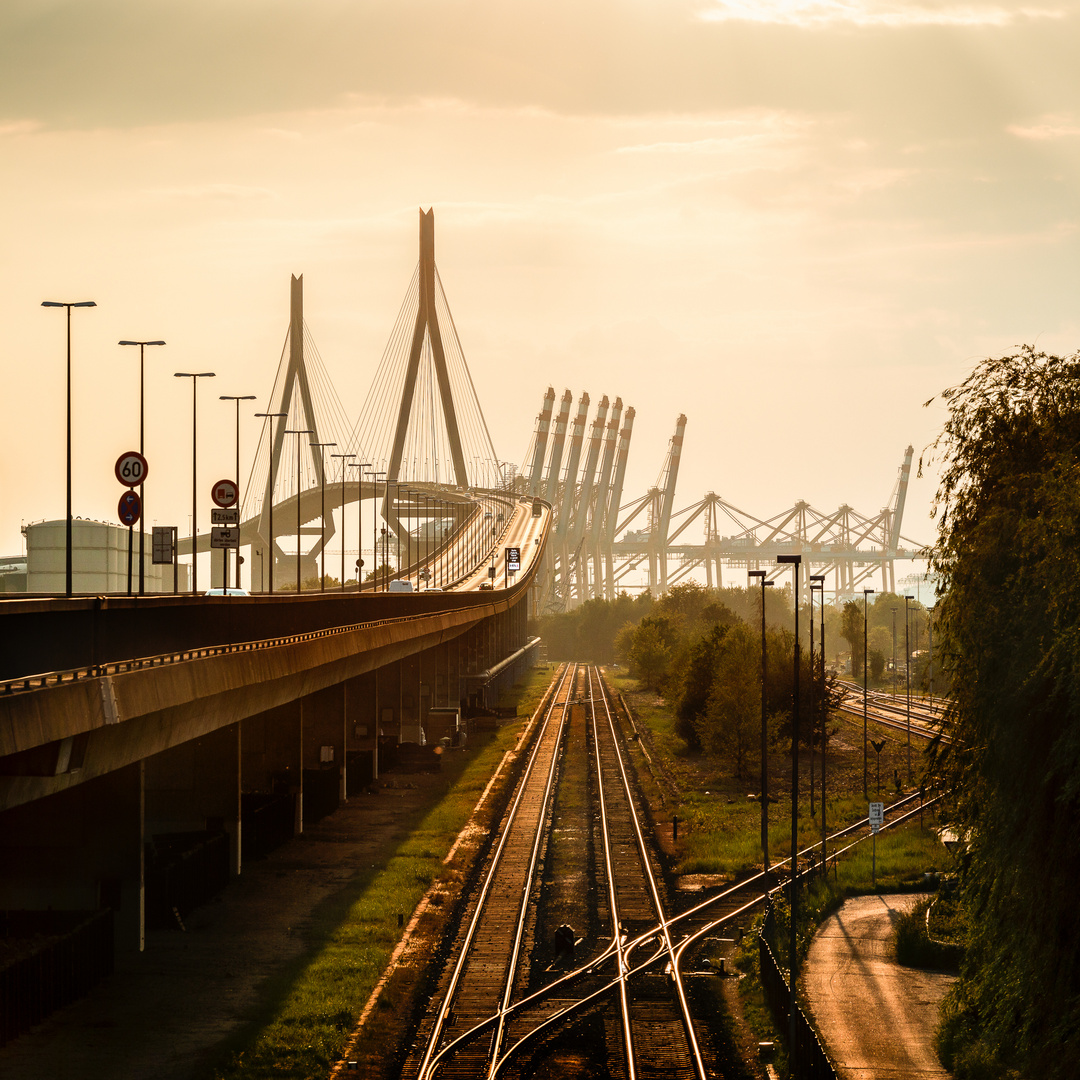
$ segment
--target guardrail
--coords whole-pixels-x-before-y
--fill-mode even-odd
[[[92,913],[66,912],[4,912],[0,918],[0,928],[6,938],[41,934],[60,934],[0,970],[0,1046],[18,1036],[59,1008],[84,995],[97,981],[113,972],[113,912],[110,907]]]
[[[399,625],[448,613],[457,609],[449,609],[395,618],[375,620],[267,639],[173,651],[155,655],[24,676],[0,682],[0,696],[42,689],[51,686],[171,664],[215,656],[262,650],[306,642],[388,625]]]
[[[763,990],[777,1029],[786,1034],[789,1030],[792,996],[788,977],[790,973],[781,968],[773,953],[770,940],[775,941],[775,918],[771,900],[765,914],[759,938],[760,976]],[[799,1074],[805,1080],[838,1080],[837,1074],[809,1021],[796,1001],[794,1005],[796,1016],[796,1045]]]

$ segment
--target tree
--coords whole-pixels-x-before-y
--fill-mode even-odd
[[[930,566],[941,577],[935,621],[935,664],[939,650],[952,679],[947,728],[953,744],[938,746],[933,761],[954,794],[953,815],[967,842],[962,864],[962,895],[971,927],[962,978],[947,999],[940,1044],[957,1077],[969,1075],[989,1058],[1030,1075],[1062,1080],[1075,1074],[1080,1016],[1080,946],[1076,906],[1080,870],[1080,516],[1080,355],[1052,356],[1025,347],[1017,354],[983,361],[962,384],[943,393],[949,417],[932,451],[944,461],[934,512],[940,524]]]
[[[701,739],[706,751],[732,760],[738,780],[744,778],[752,761],[756,761],[760,755],[761,700],[760,695],[760,637],[744,624],[740,624],[723,635],[718,643],[714,675],[704,715],[700,724]]]
[[[654,621],[646,619],[642,621],[634,633],[630,654],[631,672],[647,686],[660,693],[670,660],[671,648],[667,643],[661,627]]]
[[[852,678],[861,678],[862,672],[864,633],[864,614],[859,604],[853,601],[846,601],[842,612],[841,635],[848,642],[851,649],[852,673]]]
[[[869,673],[871,679],[875,682],[880,682],[883,676],[886,660],[885,654],[879,649],[873,649],[868,652]]]
[[[708,632],[696,637],[690,644],[679,682],[679,689],[675,708],[677,733],[684,738],[690,748],[696,750],[703,749],[698,725],[708,705],[717,667],[720,650],[727,631],[725,626],[716,623]]]

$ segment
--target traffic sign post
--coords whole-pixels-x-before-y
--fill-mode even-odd
[[[869,821],[872,832],[872,887],[876,887],[876,836],[884,821],[884,802],[870,802],[869,807]]]
[[[148,471],[148,467],[145,457],[137,451],[127,451],[118,458],[115,465],[115,474],[118,481],[123,485],[130,488],[138,487],[144,482]]]
[[[152,563],[156,565],[162,565],[173,564],[173,594],[178,593],[177,526],[154,526],[152,532]]]
[[[212,490],[212,500],[218,507],[225,508],[231,507],[238,501],[238,491],[236,482],[230,479],[217,481]]]
[[[211,496],[216,506],[225,510],[234,506],[238,499],[239,494],[237,482],[230,479],[222,479],[213,485]],[[223,586],[227,589],[229,580],[228,549],[234,547],[239,550],[239,529],[235,530],[237,538],[235,543],[222,541],[215,545],[213,541],[214,530],[212,529],[211,547],[217,546],[222,548]],[[212,511],[212,523],[225,523],[225,519],[216,516],[222,511]],[[233,530],[225,529],[217,529],[218,534],[227,533],[231,534]],[[237,523],[240,517],[238,508],[235,512]]]
[[[220,548],[222,549],[239,548],[239,542],[240,532],[239,528],[231,527],[212,527],[211,532],[211,548]]]
[[[127,594],[132,596],[133,533],[133,527],[139,521],[141,514],[141,501],[137,492],[129,488],[121,497],[118,504],[118,516],[121,522],[128,527]]]

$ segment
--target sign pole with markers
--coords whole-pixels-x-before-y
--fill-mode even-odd
[[[876,889],[876,836],[884,821],[884,802],[870,802],[869,807],[869,821],[872,832],[872,887]]]
[[[142,485],[148,470],[146,459],[139,451],[129,451],[120,455],[115,464],[114,472],[118,481],[128,489],[120,498],[118,506],[118,516],[121,522],[128,527],[127,595],[132,596],[133,538],[133,527],[141,518],[141,498],[134,488]]]
[[[235,506],[239,495],[237,483],[229,478],[217,482],[212,489],[211,498],[218,508],[211,511],[211,526],[219,526],[226,525],[230,527],[211,527],[211,548],[218,547],[222,548],[223,570],[222,578],[224,593],[228,596],[229,582],[228,552],[231,547],[235,547],[239,558],[239,508]]]

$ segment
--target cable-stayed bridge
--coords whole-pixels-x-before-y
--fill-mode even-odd
[[[149,912],[180,913],[184,900],[152,874],[154,853],[195,842],[217,852],[224,881],[265,850],[366,788],[397,755],[468,745],[477,717],[488,714],[536,653],[528,616],[616,592],[639,567],[647,569],[649,586],[661,591],[697,571],[718,584],[722,567],[767,566],[779,552],[797,550],[834,575],[837,591],[853,590],[867,573],[913,555],[900,535],[911,450],[887,509],[866,518],[845,507],[828,516],[800,503],[779,515],[757,520],[714,495],[676,512],[675,499],[686,418],[680,415],[656,484],[642,496],[627,498],[624,488],[635,412],[619,398],[592,400],[548,389],[522,471],[499,458],[490,437],[435,264],[433,215],[421,213],[419,261],[358,420],[351,424],[303,317],[303,279],[293,278],[289,322],[260,441],[243,489],[240,542],[249,551],[255,595],[29,596],[0,599],[0,861],[0,909],[38,912],[114,910],[120,946],[142,949]],[[341,576],[338,589],[300,590],[321,566]],[[349,534],[372,561],[360,569],[345,562]],[[210,536],[182,540],[181,551],[208,550]]]

